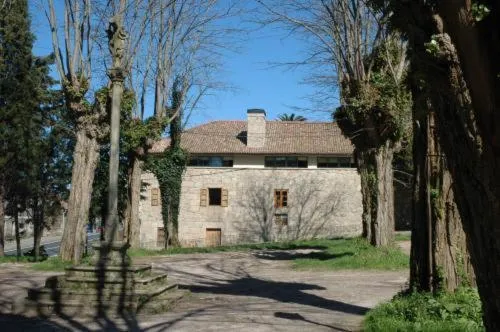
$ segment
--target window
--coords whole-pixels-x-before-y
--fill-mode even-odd
[[[265,167],[280,167],[301,168],[307,168],[308,166],[307,157],[289,156],[266,156],[265,159]]]
[[[320,168],[343,168],[354,167],[354,165],[351,161],[351,157],[317,157],[317,167]]]
[[[200,191],[200,206],[206,207],[207,205],[211,206],[215,206],[228,207],[228,190],[223,188],[202,188]]]
[[[159,204],[159,188],[152,188],[151,191],[151,205],[154,206],[158,206]]]
[[[228,156],[191,156],[188,162],[188,166],[195,166],[216,167],[233,167],[233,158]]]
[[[280,208],[287,207],[288,191],[288,190],[279,189],[274,191],[274,207],[276,208]]]
[[[221,205],[222,191],[222,189],[220,188],[210,188],[208,189],[209,199],[209,205]]]
[[[275,223],[278,225],[283,226],[287,226],[288,224],[288,214],[284,213],[280,214],[276,214],[274,215],[275,219]]]

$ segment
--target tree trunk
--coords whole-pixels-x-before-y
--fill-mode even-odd
[[[19,262],[21,255],[22,257],[22,252],[20,236],[19,225],[19,218],[18,213],[17,202],[16,202],[13,209],[14,219],[15,231],[16,247],[17,259]]]
[[[141,196],[141,177],[143,161],[136,156],[133,156],[132,165],[129,171],[129,189],[127,206],[126,217],[127,215],[126,226],[126,232],[123,233],[127,235],[127,241],[133,249],[140,247],[140,230],[139,207]]]
[[[82,257],[85,241],[85,226],[88,222],[89,209],[95,170],[97,166],[99,154],[99,145],[96,138],[87,134],[86,128],[82,128],[77,131],[75,149],[73,156],[72,178],[70,195],[68,203],[68,210],[66,223],[61,241],[60,252],[61,259],[78,263]]]
[[[475,285],[475,279],[466,242],[466,237],[454,198],[451,177],[438,139],[434,113],[430,112],[422,119],[418,119],[419,126],[414,125],[414,164],[415,170],[414,199],[414,216],[412,232],[412,241],[410,279],[410,287],[422,291],[431,291],[436,293],[441,290],[454,291],[461,285]]]
[[[42,235],[43,235],[44,221],[43,211],[44,207],[43,201],[39,205],[38,198],[34,198],[34,201],[32,205],[34,233],[34,244],[33,242],[34,261],[38,261],[40,253],[40,246]]]
[[[388,141],[376,150],[372,149],[357,153],[358,165],[361,181],[361,186],[363,209],[362,219],[363,225],[363,237],[367,239],[373,246],[386,246],[392,243],[393,239],[395,226],[394,215],[394,192],[392,163],[394,151],[393,144]]]
[[[485,3],[490,12],[478,23],[471,10],[472,1],[441,1],[435,6],[423,1],[395,2],[394,24],[405,32],[412,50],[412,64],[421,71],[420,81],[426,83],[424,87],[435,109],[438,123],[444,125],[439,134],[440,142],[447,159],[447,165],[452,177],[454,194],[466,234],[484,314],[484,324],[487,331],[500,331],[500,264],[500,209],[500,187],[497,182],[500,177],[500,112],[500,85],[498,81],[500,44],[499,26],[500,18],[500,4],[493,1]],[[436,47],[433,52],[428,52],[427,46],[431,39]]]
[[[4,179],[0,178],[0,257],[2,257],[6,254],[4,252],[4,248],[5,242],[4,244],[5,238],[5,219],[4,198],[4,189],[3,180]]]
[[[450,161],[450,168],[456,189],[455,193],[468,239],[483,307],[485,328],[490,331],[500,331],[500,263],[500,197],[500,186],[498,185],[500,176],[500,86],[498,74],[500,70],[498,59],[500,52],[499,22],[500,18],[500,4],[496,1],[486,2],[491,13],[481,22],[476,22],[471,14],[471,1],[443,1],[438,9],[443,19],[444,32],[449,34],[456,49],[450,49],[449,57],[451,64],[450,79],[455,81],[450,85],[453,90],[456,104],[461,105],[466,97],[468,104],[466,110],[449,107],[440,112],[440,122],[449,120],[451,124],[443,134],[443,146]]]
[[[358,170],[359,170],[361,182],[362,202],[363,207],[362,220],[363,231],[362,236],[366,239],[371,242],[372,238],[372,212],[373,206],[372,202],[373,198],[373,182],[374,178],[373,165],[370,160],[370,155],[365,152],[358,152],[357,155]]]
[[[392,243],[394,236],[395,223],[394,218],[394,197],[393,174],[392,165],[394,150],[393,143],[388,140],[385,144],[378,148],[374,155],[376,178],[376,213],[372,227],[372,245],[379,247],[380,246],[386,246]]]

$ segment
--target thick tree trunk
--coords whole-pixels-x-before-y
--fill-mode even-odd
[[[372,201],[374,196],[373,193],[373,185],[374,177],[373,164],[371,161],[371,157],[368,153],[364,152],[358,152],[357,155],[358,170],[360,174],[361,183],[362,201],[363,208],[362,219],[363,232],[362,234],[363,238],[364,238],[371,242],[372,238],[372,212],[373,206]]]
[[[6,254],[4,254],[5,228],[5,219],[4,198],[4,190],[3,179],[0,179],[0,257],[2,257]]]
[[[136,157],[132,157],[132,165],[129,171],[129,187],[127,207],[126,216],[127,216],[126,225],[126,232],[124,232],[127,236],[127,241],[132,248],[138,248],[140,245],[140,230],[139,207],[141,196],[141,177],[143,161]]]
[[[394,149],[392,142],[388,141],[376,151],[374,155],[376,178],[376,213],[374,221],[372,224],[372,245],[377,246],[386,246],[392,243],[394,236],[395,223],[394,218],[394,197],[393,174],[392,163],[393,159]]]
[[[414,200],[414,218],[413,222],[410,279],[411,288],[419,290],[437,292],[441,290],[454,291],[461,285],[475,285],[475,279],[466,242],[466,237],[454,198],[451,177],[438,139],[434,113],[430,112],[422,119],[418,119],[418,124],[414,129],[414,165],[415,169]]]
[[[392,163],[394,151],[393,144],[388,141],[377,150],[373,149],[357,153],[358,165],[361,181],[361,186],[363,209],[362,219],[363,225],[363,235],[373,246],[388,246],[393,240],[395,226],[394,213],[394,192]]]
[[[60,251],[60,255],[61,259],[71,261],[78,263],[83,255],[84,249],[86,231],[85,226],[88,222],[89,209],[95,170],[97,166],[99,154],[99,145],[96,138],[88,135],[86,129],[80,129],[76,134],[76,143],[73,158],[72,178],[70,195],[68,203],[68,210],[67,219],[61,242]]]
[[[466,234],[484,314],[484,324],[488,331],[500,331],[500,263],[500,206],[500,187],[497,182],[500,177],[500,99],[499,63],[500,45],[499,25],[500,19],[500,3],[492,1],[485,3],[489,11],[484,19],[478,22],[470,8],[472,1],[441,1],[431,6],[427,0],[409,2],[395,2],[395,24],[405,31],[412,49],[413,65],[421,70],[420,81],[426,83],[424,87],[435,109],[438,123],[443,126],[439,137],[453,181],[454,194]],[[436,46],[433,52],[428,52],[427,46],[431,39]]]
[[[451,68],[450,75],[456,104],[461,105],[464,100],[464,91],[468,91],[467,100],[472,107],[461,110],[451,106],[440,112],[440,120],[451,122],[443,136],[443,145],[450,162],[450,169],[455,185],[455,192],[467,234],[483,308],[485,326],[488,331],[500,331],[500,263],[500,197],[500,120],[500,81],[498,75],[500,68],[498,60],[500,49],[499,21],[500,17],[500,3],[493,1],[486,2],[491,13],[481,22],[476,22],[471,14],[471,1],[443,1],[438,9],[443,19],[444,32],[449,34],[457,50],[450,49]]]

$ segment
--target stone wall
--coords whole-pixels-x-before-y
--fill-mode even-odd
[[[290,240],[306,238],[325,237],[358,236],[362,232],[361,219],[362,208],[359,176],[354,168],[325,169],[215,168],[189,167],[183,177],[179,222],[179,239],[184,246],[205,246],[207,228],[221,229],[221,244],[228,244],[261,241]],[[158,182],[151,173],[144,173],[142,179],[146,187],[140,206],[141,232],[141,246],[146,247],[156,247],[158,227],[162,227],[161,206],[151,206],[151,188],[158,188]],[[202,188],[225,188],[228,194],[227,207],[217,206],[200,206]],[[274,208],[274,189],[288,189],[288,203],[286,208]],[[288,214],[288,225],[282,225],[276,222],[275,214]]]

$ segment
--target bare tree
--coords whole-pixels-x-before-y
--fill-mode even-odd
[[[187,117],[206,93],[221,86],[215,78],[215,73],[221,66],[219,52],[222,47],[228,47],[229,30],[219,26],[220,21],[234,15],[236,11],[234,5],[226,5],[216,0],[205,1],[197,0],[173,0],[171,1],[150,1],[147,8],[149,17],[148,28],[142,29],[146,35],[142,37],[142,53],[138,53],[129,63],[133,63],[131,76],[135,76],[133,88],[140,97],[139,109],[136,114],[144,121],[144,100],[152,84],[154,98],[154,115],[158,129],[130,154],[129,183],[129,195],[126,213],[125,233],[130,244],[134,247],[139,246],[139,205],[141,185],[140,177],[143,161],[156,138],[162,134],[166,125],[185,113]]]
[[[98,162],[99,148],[99,141],[106,133],[106,117],[105,100],[100,102],[96,99],[96,103],[88,103],[87,94],[92,82],[92,65],[93,43],[91,36],[93,30],[92,21],[92,2],[88,0],[64,1],[61,18],[57,18],[57,12],[53,0],[47,0],[45,11],[50,27],[57,71],[59,75],[68,110],[74,118],[76,126],[76,141],[73,158],[71,189],[68,204],[68,217],[61,242],[60,257],[65,260],[79,261],[83,253],[83,248],[85,240],[85,226],[88,222],[88,214],[95,168]],[[59,28],[62,19],[62,34],[59,34]]]
[[[300,63],[310,66],[314,71],[310,81],[320,87],[329,87],[336,86],[340,95],[340,106],[335,113],[336,120],[343,132],[354,144],[360,174],[362,180],[364,236],[368,238],[372,244],[377,246],[389,244],[392,240],[394,228],[394,206],[392,162],[394,151],[398,149],[400,140],[410,125],[410,98],[403,81],[407,66],[405,44],[398,35],[388,33],[384,21],[385,12],[372,10],[363,0],[331,0],[311,1],[307,0],[277,1],[256,0],[264,9],[268,20],[264,23],[278,23],[288,30],[306,37],[311,45],[309,57]]]

